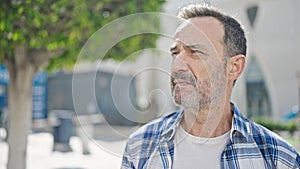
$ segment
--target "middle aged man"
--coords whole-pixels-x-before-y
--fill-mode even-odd
[[[214,169],[221,168],[252,169],[296,168],[300,168],[300,158],[295,149],[274,133],[242,116],[238,109],[230,100],[231,93],[236,80],[244,70],[246,51],[246,40],[244,32],[239,23],[233,18],[222,13],[216,9],[205,5],[191,5],[180,10],[179,17],[185,20],[177,29],[171,51],[173,59],[172,68],[171,87],[175,103],[183,107],[178,111],[149,123],[131,135],[128,141],[123,157],[122,168],[153,169],[157,168],[174,169]]]

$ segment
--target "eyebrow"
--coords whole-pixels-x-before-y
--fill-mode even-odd
[[[202,47],[198,44],[194,44],[190,45],[183,45],[191,49],[196,49],[194,48],[198,49],[196,48],[200,49]]]
[[[202,50],[201,45],[197,44],[185,45],[184,43],[183,46],[192,50],[195,50],[196,49],[198,53],[200,53],[204,54],[206,53]],[[175,51],[173,50],[177,50],[178,46],[178,43],[173,44],[170,48],[170,52]]]
[[[178,43],[175,43],[177,44],[173,44],[170,48],[170,51],[176,50],[178,47]]]
[[[189,45],[184,45],[185,47],[191,49],[189,50],[193,50],[198,53],[205,54],[206,54],[205,50],[203,48],[200,44],[193,44]]]
[[[200,48],[200,45],[198,44],[187,45],[183,44],[184,46],[191,49]],[[178,44],[176,44],[178,43],[174,44],[170,47],[170,51],[176,50],[178,48]]]

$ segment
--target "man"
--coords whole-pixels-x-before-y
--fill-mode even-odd
[[[244,70],[246,51],[246,40],[244,32],[239,23],[231,17],[226,15],[211,7],[203,5],[191,5],[180,10],[179,17],[186,21],[179,26],[176,32],[171,52],[173,59],[172,68],[171,87],[175,103],[183,107],[178,111],[156,120],[146,125],[131,135],[128,141],[123,157],[122,168],[151,169],[159,168],[170,169],[196,169],[203,168],[207,169],[228,168],[246,169],[300,168],[300,158],[295,149],[277,135],[263,127],[245,118],[234,104],[230,102],[230,96],[235,82]]]

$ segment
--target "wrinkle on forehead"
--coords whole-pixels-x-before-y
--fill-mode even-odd
[[[206,50],[207,53],[212,53],[216,54],[223,56],[223,46],[224,28],[221,22],[215,18],[213,17],[195,17],[197,18],[192,18],[184,21],[178,28],[175,35],[175,41],[180,41],[185,44],[188,45],[194,45],[196,44]]]
[[[183,23],[180,24],[175,33],[175,35],[179,32],[181,31],[186,27],[191,24],[190,21],[191,20],[184,20]]]

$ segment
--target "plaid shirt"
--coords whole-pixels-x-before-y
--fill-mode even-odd
[[[221,154],[221,164],[220,168],[229,169],[273,169],[277,168],[281,169],[290,168],[300,168],[300,157],[296,150],[276,134],[261,126],[245,118],[235,106],[234,109],[234,115],[232,123],[232,128],[230,134],[230,140]],[[172,167],[174,156],[174,141],[175,133],[183,115],[183,109],[176,112],[156,120],[144,126],[130,136],[127,143],[122,162],[122,169],[171,169]]]

